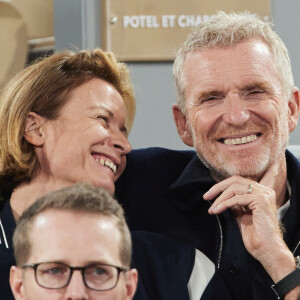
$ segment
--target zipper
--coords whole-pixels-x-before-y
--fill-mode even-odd
[[[7,249],[9,248],[6,237],[4,229],[0,218],[0,228],[1,228],[4,241],[5,245]],[[1,237],[0,239],[0,244],[2,244]]]
[[[223,248],[223,232],[220,220],[218,215],[215,215],[215,216],[217,220],[219,229],[220,237],[220,245],[218,254],[217,263],[217,268],[219,271],[220,267],[221,259]],[[210,205],[212,205],[211,201],[208,201]],[[299,243],[297,246],[300,244],[300,240]]]
[[[223,231],[221,225],[220,219],[219,218],[217,214],[216,216],[218,223],[220,234],[220,242],[219,253],[217,263],[217,267],[218,271],[220,269],[220,265],[222,253],[223,247]]]
[[[295,248],[293,252],[293,255],[295,255],[295,253],[299,247],[300,243],[300,241],[299,241]]]

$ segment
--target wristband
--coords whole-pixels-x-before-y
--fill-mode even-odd
[[[295,259],[297,268],[292,272],[275,284],[274,283],[271,287],[279,299],[283,299],[285,294],[292,290],[299,285],[300,285],[300,266],[299,262],[300,262],[299,258],[300,258],[298,255]]]

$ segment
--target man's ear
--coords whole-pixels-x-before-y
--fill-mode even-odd
[[[43,131],[42,126],[43,126],[45,122],[45,118],[36,113],[32,112],[30,112],[26,120],[25,130],[24,137],[26,141],[35,146],[39,146],[43,145],[44,141]]]
[[[15,299],[18,300],[23,300],[24,298],[23,291],[23,287],[22,270],[19,268],[15,266],[12,266],[10,270],[10,276],[9,280],[11,288],[12,291]]]
[[[298,87],[297,89],[295,86],[292,92],[292,95],[290,99],[288,104],[289,108],[289,117],[288,115],[289,120],[288,122],[289,128],[289,132],[292,132],[296,127],[298,123],[299,113],[300,99]]]
[[[173,110],[173,116],[176,127],[177,127],[177,131],[183,142],[187,145],[193,147],[193,141],[188,124],[186,117],[182,112],[178,105],[174,104],[172,108]]]
[[[135,293],[137,288],[138,274],[137,270],[133,268],[133,269],[130,270],[126,272],[126,300],[130,300],[133,299]]]

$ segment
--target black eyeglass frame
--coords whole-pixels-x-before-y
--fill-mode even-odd
[[[28,264],[22,265],[21,268],[24,269],[30,268],[34,269],[36,283],[43,288],[48,289],[58,289],[66,287],[69,283],[72,277],[74,270],[78,270],[81,271],[83,281],[86,287],[92,290],[99,291],[106,291],[111,290],[116,287],[117,283],[118,285],[119,277],[121,272],[125,272],[125,273],[131,269],[128,267],[122,267],[109,264],[99,263],[94,263],[89,265],[83,266],[70,266],[64,263],[58,262],[40,262],[42,263]],[[42,285],[38,282],[37,275],[37,270],[38,266],[42,264],[46,264],[47,263],[56,263],[65,266],[70,269],[70,273],[69,278],[66,283],[62,286],[61,287],[53,288],[46,287]],[[84,274],[85,269],[94,266],[108,266],[116,268],[118,272],[117,277],[116,284],[115,282],[114,286],[108,289],[97,289],[89,287],[86,281]]]

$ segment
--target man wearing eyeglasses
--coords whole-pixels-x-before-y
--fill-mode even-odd
[[[78,184],[70,188],[59,190],[40,199],[24,213],[18,222],[13,240],[17,266],[11,267],[10,283],[15,299],[41,300],[56,299],[101,299],[128,300],[133,298],[137,284],[137,269],[130,269],[131,251],[131,240],[129,231],[125,221],[122,208],[118,204],[108,193],[102,190],[84,185],[84,194],[82,190],[82,185]]]

